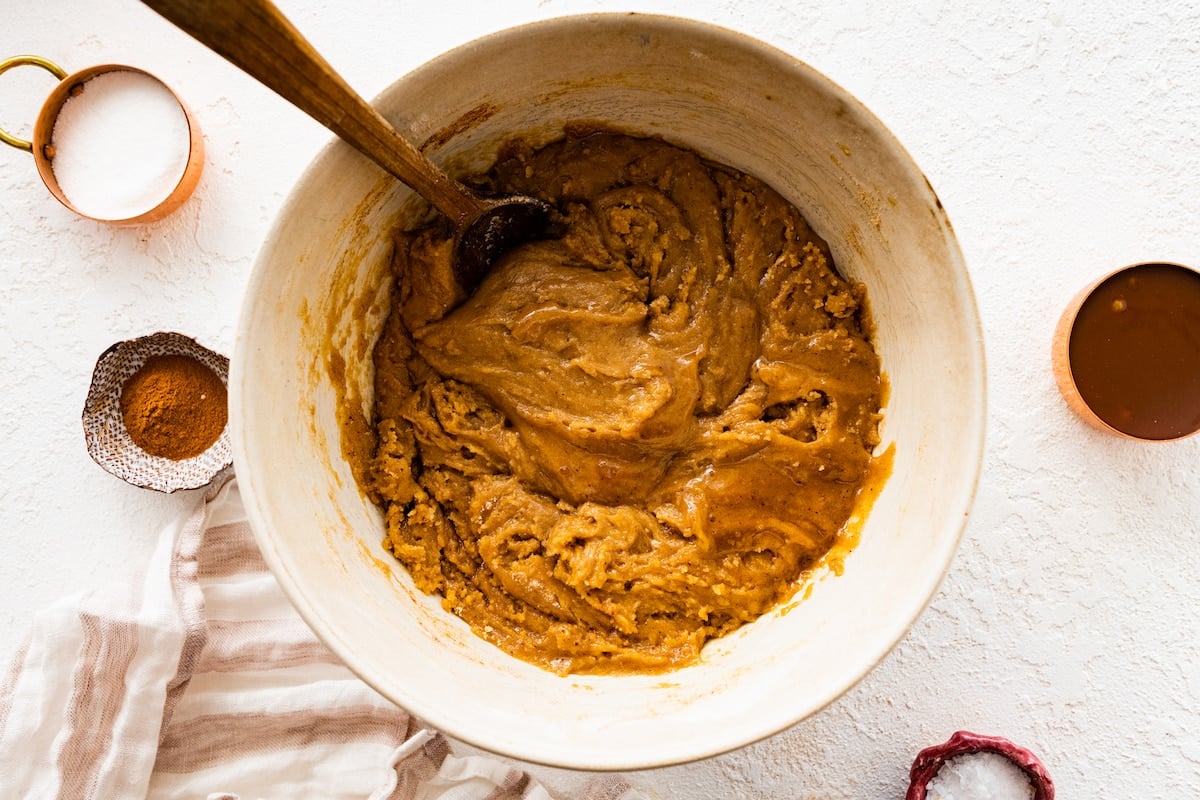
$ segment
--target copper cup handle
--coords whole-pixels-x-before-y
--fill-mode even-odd
[[[56,64],[42,57],[31,55],[19,55],[0,61],[0,74],[18,66],[29,65],[41,67],[54,75],[61,81],[66,78],[68,73]],[[33,146],[31,141],[22,139],[12,134],[0,127],[0,141],[15,148],[31,153]]]

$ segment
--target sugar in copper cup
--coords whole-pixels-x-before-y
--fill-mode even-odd
[[[1101,430],[1138,441],[1174,441],[1200,432],[1200,271],[1174,262],[1141,262],[1115,270],[1080,291],[1068,305],[1058,323],[1053,340],[1053,370],[1059,388],[1069,407],[1089,424]]]
[[[31,140],[24,140],[0,128],[0,140],[11,146],[31,153],[37,170],[48,191],[66,208],[85,218],[117,225],[143,224],[160,220],[178,209],[190,196],[198,183],[204,161],[203,137],[192,113],[179,96],[157,77],[146,71],[130,66],[115,64],[97,65],[69,74],[55,63],[37,56],[21,55],[0,61],[0,74],[18,66],[36,66],[51,72],[59,80],[42,105],[34,125]],[[152,200],[131,210],[115,208],[111,213],[96,203],[83,207],[65,191],[55,170],[56,145],[55,128],[67,102],[87,91],[89,80],[121,73],[140,76],[167,93],[177,104],[185,124],[180,141],[171,144],[180,148],[183,158],[177,181],[173,172],[161,192],[148,188]],[[124,125],[138,127],[139,119],[122,120]]]

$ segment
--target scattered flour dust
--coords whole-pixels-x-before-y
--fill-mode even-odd
[[[186,168],[190,147],[188,123],[180,103],[165,86],[147,74],[126,70],[101,73],[88,80],[63,104],[50,137],[55,151],[51,164],[60,188],[76,209],[87,216],[109,220],[131,219],[150,210],[166,199],[178,184]]]
[[[1034,793],[1034,788],[1025,772],[1010,760],[1002,755],[984,752],[957,756],[947,761],[927,785],[926,800],[1030,800]]]

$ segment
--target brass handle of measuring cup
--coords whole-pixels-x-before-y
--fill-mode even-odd
[[[56,76],[60,81],[66,78],[68,73],[56,64],[42,57],[31,55],[19,55],[0,61],[0,75],[16,66],[29,65],[42,67]],[[32,142],[20,138],[9,133],[0,126],[0,141],[13,147],[28,152],[32,152]]]

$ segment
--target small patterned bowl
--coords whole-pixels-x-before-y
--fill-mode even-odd
[[[152,356],[179,355],[188,356],[211,368],[224,382],[228,383],[229,359],[200,345],[197,341],[180,333],[159,332],[146,336],[116,343],[99,356],[94,371],[82,418],[88,453],[102,468],[132,485],[167,493],[204,487],[232,465],[232,450],[227,426],[211,447],[197,456],[177,461],[149,454],[135,444],[125,427],[120,408],[121,392],[126,382]]]

